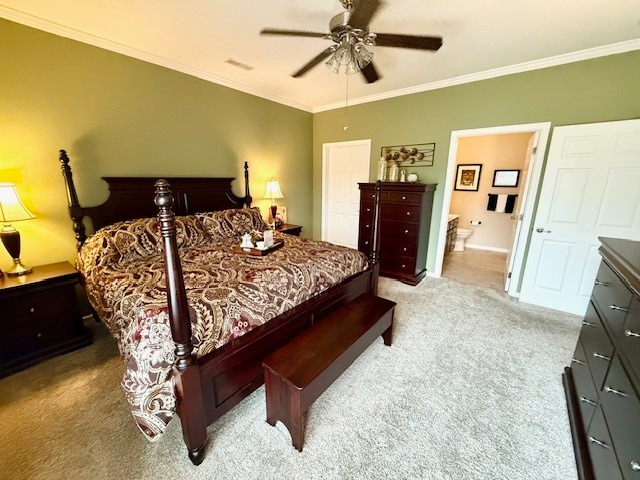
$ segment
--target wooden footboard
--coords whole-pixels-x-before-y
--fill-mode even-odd
[[[348,278],[339,284],[214,351],[198,359],[194,357],[188,304],[183,279],[176,238],[175,218],[172,208],[174,201],[168,181],[157,180],[155,202],[159,210],[158,216],[164,249],[169,317],[177,358],[175,371],[178,406],[177,410],[181,420],[184,440],[192,462],[197,465],[203,462],[207,439],[206,427],[264,383],[262,364],[264,358],[296,336],[321,320],[334,310],[364,293],[376,293],[379,268],[377,260],[380,185],[376,188],[376,197],[372,246],[371,265],[366,271]]]

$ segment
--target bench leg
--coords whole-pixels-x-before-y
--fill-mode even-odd
[[[392,335],[393,321],[394,309],[390,309],[392,310],[386,315],[390,315],[391,318],[389,327],[382,333],[383,340],[385,345],[390,346],[392,343]]]
[[[298,451],[302,451],[304,438],[304,411],[302,405],[302,400],[299,392],[278,375],[274,375],[270,370],[265,368],[265,383],[267,416],[266,421],[274,427],[279,419],[288,430],[292,439],[292,444]]]

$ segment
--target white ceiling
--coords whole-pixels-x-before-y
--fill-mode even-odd
[[[314,112],[344,105],[347,92],[347,78],[345,74],[336,75],[321,63],[302,78],[294,79],[290,75],[332,43],[329,39],[259,36],[263,27],[327,32],[329,19],[343,9],[338,0],[70,0],[0,0],[0,17],[165,66],[217,83],[301,109]],[[348,76],[348,96],[350,104],[425,90],[458,83],[625,51],[640,49],[640,0],[453,0],[387,0],[369,26],[372,32],[443,36],[444,45],[437,53],[372,46],[374,62],[382,78],[374,84],[366,84],[360,75]],[[247,71],[225,63],[229,59],[253,66],[253,70]]]

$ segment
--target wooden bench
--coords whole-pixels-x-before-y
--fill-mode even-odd
[[[364,294],[335,311],[308,330],[266,358],[263,363],[265,381],[267,422],[274,426],[279,419],[291,433],[293,447],[302,452],[304,434],[304,415],[313,402],[319,397],[378,336],[382,336],[385,345],[392,345],[392,326],[395,303],[371,294]]]

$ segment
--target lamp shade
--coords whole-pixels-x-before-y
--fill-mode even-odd
[[[15,185],[11,183],[0,183],[0,222],[5,223],[10,223],[16,221],[26,220],[36,218],[25,206],[22,202],[19,196]]]
[[[278,180],[272,180],[267,183],[264,198],[277,199],[284,198],[280,188]]]

